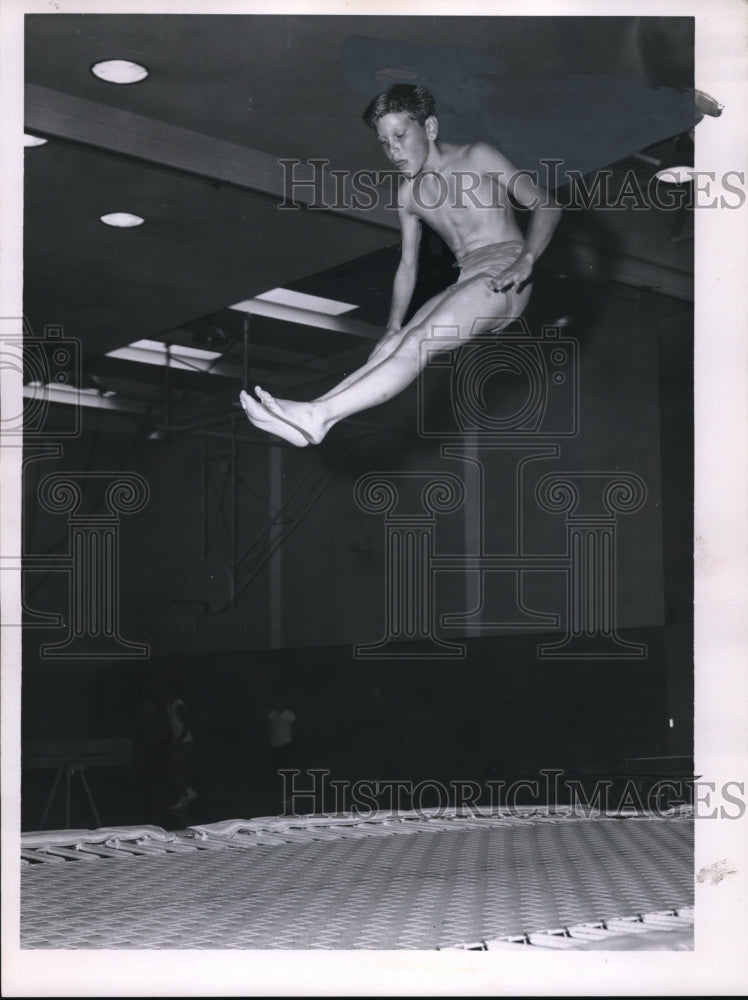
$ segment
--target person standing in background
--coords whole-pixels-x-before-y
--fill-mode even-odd
[[[296,720],[294,713],[288,708],[285,697],[280,694],[276,696],[274,706],[268,714],[271,729],[270,736],[271,755],[274,762],[274,771],[292,766],[294,747],[293,725]]]
[[[269,750],[270,760],[270,780],[274,786],[281,770],[292,768],[295,764],[295,748],[293,727],[296,720],[295,714],[288,708],[285,696],[279,693],[275,697],[274,707],[267,713],[270,726]]]
[[[197,793],[188,780],[194,747],[194,737],[189,726],[186,703],[167,685],[165,701],[165,711],[170,733],[170,741],[168,757],[168,770],[178,797],[169,808],[176,812],[183,810],[197,797]]]

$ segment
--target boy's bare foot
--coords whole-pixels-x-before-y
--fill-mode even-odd
[[[309,438],[299,429],[272,413],[261,403],[254,399],[243,390],[240,394],[240,402],[250,422],[257,428],[279,437],[298,447],[306,447],[310,442]]]
[[[277,400],[258,386],[255,389],[259,402],[244,391],[240,392],[240,401],[250,422],[260,429],[280,437],[299,448],[319,442],[324,435],[321,427],[317,427],[313,415],[311,404],[284,400]]]

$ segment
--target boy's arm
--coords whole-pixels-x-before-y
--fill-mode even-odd
[[[400,207],[399,214],[402,238],[400,262],[394,280],[391,305],[386,333],[399,332],[415,288],[418,266],[418,256],[421,234],[420,220],[405,209]]]
[[[496,176],[500,185],[512,195],[519,203],[532,210],[532,216],[526,237],[524,250],[515,262],[490,284],[493,291],[503,291],[513,286],[518,287],[525,283],[530,277],[536,260],[546,249],[559,222],[562,209],[556,202],[552,194],[540,186],[524,171],[519,171],[499,152],[486,144],[481,144],[480,154],[481,166],[486,172]]]
[[[386,356],[399,341],[402,324],[413,294],[416,282],[418,267],[418,257],[421,235],[421,225],[419,219],[401,207],[399,213],[402,237],[401,258],[394,279],[390,311],[387,327],[384,335],[377,343],[369,357],[369,361],[380,359],[380,355]]]

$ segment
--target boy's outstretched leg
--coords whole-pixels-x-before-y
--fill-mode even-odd
[[[530,290],[505,293],[492,291],[487,275],[476,276],[450,288],[427,316],[405,329],[397,347],[379,363],[368,363],[328,393],[309,403],[275,398],[257,387],[258,402],[242,391],[241,401],[250,422],[258,428],[274,434],[299,447],[319,443],[337,422],[354,414],[388,401],[414,381],[426,363],[426,354],[421,345],[431,340],[440,351],[453,349],[471,338],[519,317],[524,309]]]

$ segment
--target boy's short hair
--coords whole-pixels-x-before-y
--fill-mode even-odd
[[[435,100],[431,93],[419,85],[405,84],[395,84],[373,99],[367,107],[362,117],[367,126],[374,129],[378,121],[387,114],[405,112],[422,126],[429,117],[435,114]]]

